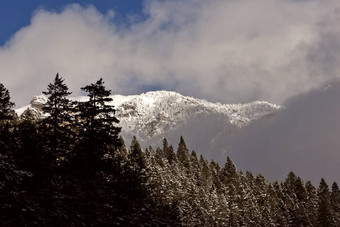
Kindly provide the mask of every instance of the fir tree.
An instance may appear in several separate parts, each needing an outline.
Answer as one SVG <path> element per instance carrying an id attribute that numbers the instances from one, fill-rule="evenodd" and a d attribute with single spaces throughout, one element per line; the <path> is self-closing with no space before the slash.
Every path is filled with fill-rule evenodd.
<path id="1" fill-rule="evenodd" d="M 337 183 L 335 182 L 333 182 L 332 187 L 330 198 L 330 203 L 332 211 L 333 223 L 331 223 L 335 226 L 340 225 L 340 191 Z"/>
<path id="2" fill-rule="evenodd" d="M 7 90 L 1 82 L 0 84 L 0 121 L 4 120 L 8 120 L 13 119 L 14 115 L 14 109 L 13 111 L 14 103 L 10 101 L 10 94 L 8 90 L 8 88 Z"/>
<path id="3" fill-rule="evenodd" d="M 163 152 L 169 163 L 172 164 L 172 163 L 177 161 L 175 152 L 174 151 L 173 147 L 171 144 L 170 147 L 166 138 L 164 138 L 163 141 Z"/>
<path id="4" fill-rule="evenodd" d="M 78 162 L 78 164 L 91 166 L 91 168 L 97 169 L 103 167 L 102 163 L 104 155 L 120 146 L 120 142 L 119 135 L 121 128 L 115 125 L 120 122 L 115 116 L 115 108 L 107 103 L 113 100 L 108 96 L 111 94 L 111 90 L 106 90 L 104 86 L 104 81 L 101 79 L 94 84 L 90 84 L 80 89 L 88 93 L 89 100 L 85 102 L 78 102 L 76 110 L 78 111 L 76 115 L 78 139 L 78 149 L 82 149 L 76 155 Z M 89 170 L 88 173 L 93 174 L 94 172 Z"/>
<path id="5" fill-rule="evenodd" d="M 137 171 L 141 171 L 146 168 L 146 163 L 143 151 L 142 150 L 140 145 L 135 136 L 134 136 L 131 143 L 130 148 L 130 152 L 129 159 L 131 162 L 133 169 Z"/>
<path id="6" fill-rule="evenodd" d="M 330 202 L 330 195 L 329 188 L 325 180 L 322 177 L 318 190 L 318 202 L 319 200 L 318 207 L 318 226 L 327 227 L 325 226 L 330 226 L 332 221 L 331 211 Z"/>
<path id="7" fill-rule="evenodd" d="M 84 221 L 88 224 L 103 224 L 107 219 L 104 207 L 105 207 L 105 195 L 111 194 L 113 189 L 105 186 L 109 179 L 113 178 L 111 172 L 115 167 L 116 162 L 113 160 L 114 154 L 121 146 L 119 136 L 120 128 L 115 125 L 119 122 L 115 115 L 115 108 L 107 103 L 113 100 L 109 97 L 110 91 L 105 89 L 104 82 L 101 78 L 95 84 L 91 84 L 82 88 L 82 90 L 88 93 L 89 101 L 77 103 L 76 110 L 77 131 L 78 135 L 77 143 L 71 159 L 72 175 L 70 176 L 71 186 L 77 189 L 69 192 L 72 193 L 78 189 L 79 193 L 73 197 L 79 204 L 79 208 L 78 212 L 82 213 Z"/>
<path id="8" fill-rule="evenodd" d="M 188 150 L 188 149 L 184 140 L 182 136 L 181 135 L 180 140 L 178 147 L 177 154 L 177 159 L 182 163 L 184 167 L 189 168 Z"/>
<path id="9" fill-rule="evenodd" d="M 48 99 L 46 103 L 43 107 L 43 111 L 49 115 L 44 119 L 45 126 L 49 129 L 44 128 L 48 136 L 48 140 L 46 142 L 50 145 L 57 160 L 62 160 L 66 158 L 66 154 L 74 143 L 74 141 L 69 140 L 72 138 L 71 123 L 72 125 L 71 114 L 72 105 L 67 97 L 72 93 L 68 91 L 68 86 L 64 83 L 64 79 L 59 76 L 59 74 L 56 74 L 54 81 L 48 85 L 47 91 L 42 93 L 47 96 Z"/>
<path id="10" fill-rule="evenodd" d="M 318 211 L 318 202 L 317 191 L 313 184 L 312 185 L 311 181 L 307 181 L 305 186 L 307 194 L 307 198 L 306 209 L 308 211 L 307 214 L 308 217 L 307 218 L 312 226 L 316 226 L 317 225 Z"/>
<path id="11" fill-rule="evenodd" d="M 10 94 L 8 90 L 8 88 L 7 90 L 1 82 L 0 85 L 0 153 L 5 154 L 9 154 L 12 146 L 15 144 L 13 140 L 13 130 L 14 126 L 12 120 L 14 119 L 15 113 L 13 109 L 12 108 L 14 107 L 14 103 L 10 101 Z"/>
<path id="12" fill-rule="evenodd" d="M 114 106 L 107 104 L 113 99 L 109 97 L 112 91 L 105 89 L 103 79 L 99 79 L 95 84 L 90 84 L 80 89 L 88 93 L 89 100 L 85 102 L 78 103 L 78 118 L 81 123 L 82 132 L 81 138 L 83 141 L 87 141 L 88 145 L 95 150 L 104 149 L 108 146 L 112 145 L 115 146 L 119 146 L 119 135 L 121 128 L 115 125 L 120 122 L 115 116 L 115 111 Z"/>
<path id="13" fill-rule="evenodd" d="M 291 221 L 295 224 L 299 226 L 303 226 L 310 225 L 310 223 L 308 223 L 308 216 L 306 208 L 307 196 L 308 198 L 307 193 L 303 182 L 301 178 L 296 176 L 293 172 L 290 172 L 284 183 L 285 187 L 284 186 L 285 191 L 289 197 L 290 201 L 290 203 L 288 203 L 288 209 L 290 213 Z"/>
<path id="14" fill-rule="evenodd" d="M 164 154 L 166 154 L 169 148 L 169 146 L 168 142 L 166 138 L 164 138 L 163 141 L 163 150 Z"/>
<path id="15" fill-rule="evenodd" d="M 221 172 L 220 176 L 221 182 L 227 185 L 227 184 L 231 184 L 236 185 L 237 180 L 238 176 L 236 168 L 234 164 L 228 156 L 227 159 L 227 160 L 224 166 L 224 167 Z"/>

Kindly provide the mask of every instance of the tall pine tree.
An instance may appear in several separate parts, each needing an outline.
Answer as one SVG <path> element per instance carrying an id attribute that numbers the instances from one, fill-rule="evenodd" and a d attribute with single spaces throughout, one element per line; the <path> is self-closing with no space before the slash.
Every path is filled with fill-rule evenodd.
<path id="1" fill-rule="evenodd" d="M 319 200 L 318 209 L 318 226 L 326 227 L 331 225 L 332 218 L 331 214 L 330 199 L 330 194 L 328 185 L 324 179 L 322 177 L 318 190 L 318 202 Z"/>
<path id="2" fill-rule="evenodd" d="M 121 128 L 116 125 L 120 122 L 115 116 L 115 111 L 114 106 L 108 104 L 113 100 L 110 97 L 111 91 L 105 89 L 103 79 L 99 79 L 95 84 L 90 84 L 80 89 L 88 93 L 89 100 L 85 102 L 78 102 L 78 118 L 81 124 L 81 135 L 80 139 L 87 144 L 87 147 L 92 149 L 92 152 L 101 152 L 106 150 L 110 146 L 119 146 L 120 142 L 119 135 Z"/>
<path id="3" fill-rule="evenodd" d="M 14 109 L 13 111 L 14 103 L 10 101 L 10 94 L 8 90 L 8 88 L 7 90 L 1 82 L 0 84 L 0 121 L 4 120 L 8 120 L 13 119 L 14 115 Z"/>
<path id="4" fill-rule="evenodd" d="M 10 94 L 8 90 L 8 88 L 7 90 L 1 82 L 0 84 L 0 152 L 3 154 L 7 153 L 8 154 L 11 147 L 13 147 L 14 143 L 13 138 L 13 125 L 10 120 L 14 120 L 15 113 L 13 109 L 14 105 L 14 103 L 10 101 Z"/>
<path id="5" fill-rule="evenodd" d="M 182 163 L 184 167 L 189 168 L 189 162 L 188 153 L 188 149 L 184 140 L 182 136 L 181 135 L 180 140 L 178 147 L 177 154 L 177 159 Z"/>
<path id="6" fill-rule="evenodd" d="M 47 91 L 43 92 L 47 97 L 48 99 L 46 103 L 43 107 L 43 111 L 49 115 L 44 119 L 44 125 L 48 128 L 46 131 L 47 139 L 47 143 L 59 160 L 64 159 L 67 151 L 73 143 L 70 139 L 72 138 L 71 133 L 71 113 L 72 105 L 70 101 L 67 97 L 72 93 L 68 91 L 68 86 L 64 83 L 64 79 L 60 77 L 58 73 L 57 73 L 53 82 L 48 85 Z"/>
<path id="7" fill-rule="evenodd" d="M 71 179 L 81 192 L 78 197 L 80 212 L 84 214 L 85 222 L 91 224 L 98 224 L 106 222 L 106 211 L 104 213 L 106 201 L 105 195 L 111 194 L 111 189 L 106 186 L 109 179 L 113 179 L 112 175 L 112 171 L 115 167 L 114 155 L 120 147 L 120 141 L 119 134 L 121 128 L 117 126 L 118 120 L 115 116 L 115 110 L 113 106 L 108 103 L 113 100 L 110 97 L 111 91 L 105 88 L 103 79 L 99 79 L 95 84 L 94 82 L 80 89 L 88 93 L 88 101 L 77 103 L 76 107 L 77 137 L 77 145 L 72 157 L 73 178 Z"/>
<path id="8" fill-rule="evenodd" d="M 332 185 L 332 188 L 330 196 L 330 201 L 332 212 L 333 219 L 333 223 L 332 224 L 336 226 L 339 225 L 340 225 L 340 191 L 337 183 L 335 181 Z"/>

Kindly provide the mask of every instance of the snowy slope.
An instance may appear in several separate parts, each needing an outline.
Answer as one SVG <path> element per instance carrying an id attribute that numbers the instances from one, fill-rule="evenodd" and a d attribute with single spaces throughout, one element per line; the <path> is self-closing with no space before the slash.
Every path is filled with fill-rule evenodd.
<path id="1" fill-rule="evenodd" d="M 133 133 L 138 135 L 142 138 L 149 138 L 155 135 L 163 133 L 166 131 L 174 129 L 180 124 L 185 124 L 188 119 L 198 117 L 201 113 L 218 114 L 223 114 L 230 123 L 240 128 L 245 126 L 253 121 L 275 113 L 280 109 L 280 106 L 266 102 L 258 101 L 246 104 L 227 104 L 213 103 L 203 100 L 185 96 L 175 92 L 163 91 L 154 91 L 138 95 L 125 96 L 119 95 L 114 95 L 110 97 L 114 100 L 110 104 L 115 106 L 117 117 L 120 121 L 120 125 L 124 131 Z M 41 107 L 48 100 L 43 94 L 34 98 L 29 105 L 16 110 L 19 116 L 28 108 L 37 112 L 42 116 Z M 82 101 L 86 101 L 88 97 L 73 97 L 72 100 Z"/>
<path id="2" fill-rule="evenodd" d="M 154 144 L 158 144 L 163 137 L 178 138 L 182 135 L 189 139 L 194 135 L 199 142 L 191 140 L 192 142 L 188 144 L 195 149 L 203 146 L 203 142 L 209 145 L 216 140 L 222 139 L 236 129 L 241 128 L 256 120 L 275 114 L 280 108 L 280 106 L 266 102 L 262 102 L 258 101 L 246 104 L 228 104 L 212 103 L 205 100 L 184 96 L 175 92 L 163 91 L 154 91 L 138 95 L 125 96 L 119 95 L 115 95 L 111 96 L 113 100 L 110 104 L 115 106 L 117 118 L 119 119 L 123 137 L 129 140 L 134 134 L 143 145 Z M 41 111 L 42 106 L 46 101 L 46 97 L 42 95 L 34 97 L 30 105 L 16 110 L 19 116 L 27 109 L 31 109 L 37 116 L 42 117 L 44 116 Z M 73 97 L 72 100 L 83 101 L 87 100 L 87 97 Z"/>

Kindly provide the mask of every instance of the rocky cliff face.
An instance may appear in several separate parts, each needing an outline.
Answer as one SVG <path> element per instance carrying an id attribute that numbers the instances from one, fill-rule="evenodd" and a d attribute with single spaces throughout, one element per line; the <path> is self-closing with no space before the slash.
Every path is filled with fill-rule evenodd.
<path id="1" fill-rule="evenodd" d="M 227 104 L 213 103 L 203 100 L 185 96 L 174 92 L 164 91 L 155 91 L 137 95 L 128 96 L 116 95 L 111 96 L 113 100 L 110 104 L 115 106 L 117 118 L 119 119 L 123 137 L 128 140 L 135 135 L 145 146 L 150 144 L 157 145 L 165 137 L 169 138 L 170 142 L 175 143 L 181 135 L 185 137 L 189 146 L 198 149 L 198 153 L 208 153 L 204 151 L 199 152 L 202 148 L 207 149 L 217 140 L 220 140 L 237 130 L 243 128 L 252 122 L 272 115 L 279 111 L 280 106 L 266 102 L 262 102 L 258 101 L 246 104 Z M 39 117 L 43 117 L 42 108 L 47 99 L 42 95 L 33 98 L 30 105 L 16 110 L 19 116 L 28 109 L 33 111 Z M 71 100 L 83 101 L 87 100 L 87 97 L 75 97 Z"/>

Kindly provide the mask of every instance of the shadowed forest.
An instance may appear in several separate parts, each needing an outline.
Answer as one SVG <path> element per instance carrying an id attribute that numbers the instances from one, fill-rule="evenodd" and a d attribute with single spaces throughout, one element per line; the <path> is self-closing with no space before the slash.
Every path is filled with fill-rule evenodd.
<path id="1" fill-rule="evenodd" d="M 223 167 L 214 161 L 208 161 L 205 157 L 196 155 L 195 151 L 189 151 L 182 136 L 176 149 L 164 138 L 162 147 L 142 150 L 136 138 L 127 146 L 120 134 L 119 120 L 115 116 L 115 108 L 109 105 L 111 91 L 106 89 L 102 79 L 81 88 L 90 97 L 86 102 L 74 102 L 67 99 L 71 92 L 58 74 L 43 93 L 49 98 L 43 109 L 45 117 L 39 118 L 28 109 L 20 117 L 15 114 L 8 90 L 0 83 L 0 201 L 1 205 L 0 222 L 2 226 L 143 226 L 340 226 L 340 191 L 336 182 L 329 186 L 324 179 L 320 179 L 320 184 L 316 187 L 309 181 L 305 182 L 291 171 L 283 182 L 271 182 L 261 175 L 254 176 L 251 172 L 240 172 L 228 156 Z"/>

